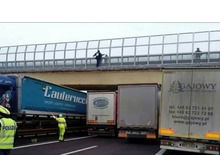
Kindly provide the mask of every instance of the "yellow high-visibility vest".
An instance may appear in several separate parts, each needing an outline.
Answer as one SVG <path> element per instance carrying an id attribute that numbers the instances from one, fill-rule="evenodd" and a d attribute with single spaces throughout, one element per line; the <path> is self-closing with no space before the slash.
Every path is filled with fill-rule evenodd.
<path id="1" fill-rule="evenodd" d="M 66 128 L 66 122 L 65 118 L 61 117 L 57 117 L 55 118 L 58 123 L 58 127 L 61 128 Z"/>
<path id="2" fill-rule="evenodd" d="M 14 145 L 14 139 L 16 131 L 17 125 L 15 121 L 13 119 L 9 118 L 1 118 L 0 121 L 1 126 L 0 131 L 0 149 L 12 149 Z"/>

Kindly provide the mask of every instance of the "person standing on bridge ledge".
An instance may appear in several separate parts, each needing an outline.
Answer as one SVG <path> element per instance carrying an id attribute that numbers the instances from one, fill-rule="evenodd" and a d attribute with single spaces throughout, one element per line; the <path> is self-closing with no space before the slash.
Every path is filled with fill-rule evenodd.
<path id="1" fill-rule="evenodd" d="M 59 117 L 57 117 L 52 114 L 52 117 L 58 122 L 59 134 L 59 140 L 60 142 L 64 141 L 65 128 L 66 129 L 67 128 L 66 121 L 62 114 L 59 114 Z"/>
<path id="2" fill-rule="evenodd" d="M 202 53 L 201 54 L 202 50 L 201 52 L 199 48 L 197 48 L 197 50 L 195 52 L 195 62 L 198 62 L 196 63 L 200 62 L 200 60 Z"/>
<path id="3" fill-rule="evenodd" d="M 101 53 L 99 49 L 93 56 L 95 56 L 96 62 L 97 60 L 96 67 L 99 67 L 101 63 L 102 59 L 102 58 L 104 54 Z"/>

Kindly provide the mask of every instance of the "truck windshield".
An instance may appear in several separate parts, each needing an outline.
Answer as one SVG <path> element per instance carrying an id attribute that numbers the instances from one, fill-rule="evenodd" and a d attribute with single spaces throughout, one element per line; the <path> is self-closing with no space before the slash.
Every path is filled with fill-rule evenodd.
<path id="1" fill-rule="evenodd" d="M 0 105 L 1 105 L 9 109 L 10 111 L 11 107 L 11 102 L 10 104 L 12 97 L 12 89 L 13 91 L 12 87 L 8 86 L 4 86 L 0 85 Z"/>
<path id="2" fill-rule="evenodd" d="M 10 111 L 13 112 L 17 110 L 16 106 L 13 105 L 16 104 L 17 99 L 16 94 L 16 76 L 12 76 L 0 75 L 0 105 L 1 105 L 5 107 Z"/>

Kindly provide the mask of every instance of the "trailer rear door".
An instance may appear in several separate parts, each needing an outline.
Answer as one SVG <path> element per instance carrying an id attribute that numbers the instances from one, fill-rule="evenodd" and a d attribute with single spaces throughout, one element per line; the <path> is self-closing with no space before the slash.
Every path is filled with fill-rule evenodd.
<path id="1" fill-rule="evenodd" d="M 194 72 L 193 70 L 192 93 L 191 107 L 190 120 L 190 132 L 189 137 L 192 138 L 205 139 L 220 140 L 220 86 L 220 71 L 201 71 L 195 70 Z"/>
<path id="2" fill-rule="evenodd" d="M 220 107 L 219 101 L 220 101 L 220 70 L 191 70 L 189 71 L 169 71 L 164 73 L 163 81 L 162 96 L 161 108 L 160 125 L 160 135 L 165 136 L 183 137 L 188 138 L 216 140 L 220 140 L 220 123 L 219 119 Z"/>
<path id="3" fill-rule="evenodd" d="M 119 96 L 118 101 L 119 99 L 118 108 L 118 128 L 150 128 L 157 129 L 157 122 L 158 94 L 158 89 L 157 85 L 125 85 L 123 86 L 119 86 Z"/>
<path id="4" fill-rule="evenodd" d="M 115 125 L 116 123 L 116 96 L 115 92 L 90 92 L 89 94 L 88 92 L 87 105 L 87 124 L 98 125 Z"/>
<path id="5" fill-rule="evenodd" d="M 192 79 L 192 72 L 165 72 L 163 77 L 162 96 L 161 104 L 160 121 L 160 134 L 162 135 L 180 137 L 188 137 L 189 133 L 189 124 L 185 123 L 188 121 L 189 115 L 189 111 L 188 107 L 190 107 L 191 93 L 190 91 L 183 91 L 181 84 L 184 83 L 191 83 Z"/>

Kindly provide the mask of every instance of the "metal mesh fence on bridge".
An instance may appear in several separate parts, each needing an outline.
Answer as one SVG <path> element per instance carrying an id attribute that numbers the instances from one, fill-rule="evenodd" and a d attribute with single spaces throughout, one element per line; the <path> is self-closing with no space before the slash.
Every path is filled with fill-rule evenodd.
<path id="1" fill-rule="evenodd" d="M 135 67 L 133 68 L 143 67 L 147 68 L 152 67 L 163 67 L 206 66 L 210 67 L 220 65 L 220 30 L 208 31 L 160 35 L 144 36 L 96 40 L 52 43 L 9 46 L 0 47 L 0 71 L 5 72 L 41 71 L 66 70 L 75 70 L 96 69 L 96 60 L 93 55 L 99 50 L 103 55 L 101 64 L 99 68 L 128 68 Z M 194 52 L 199 49 L 200 53 Z"/>

